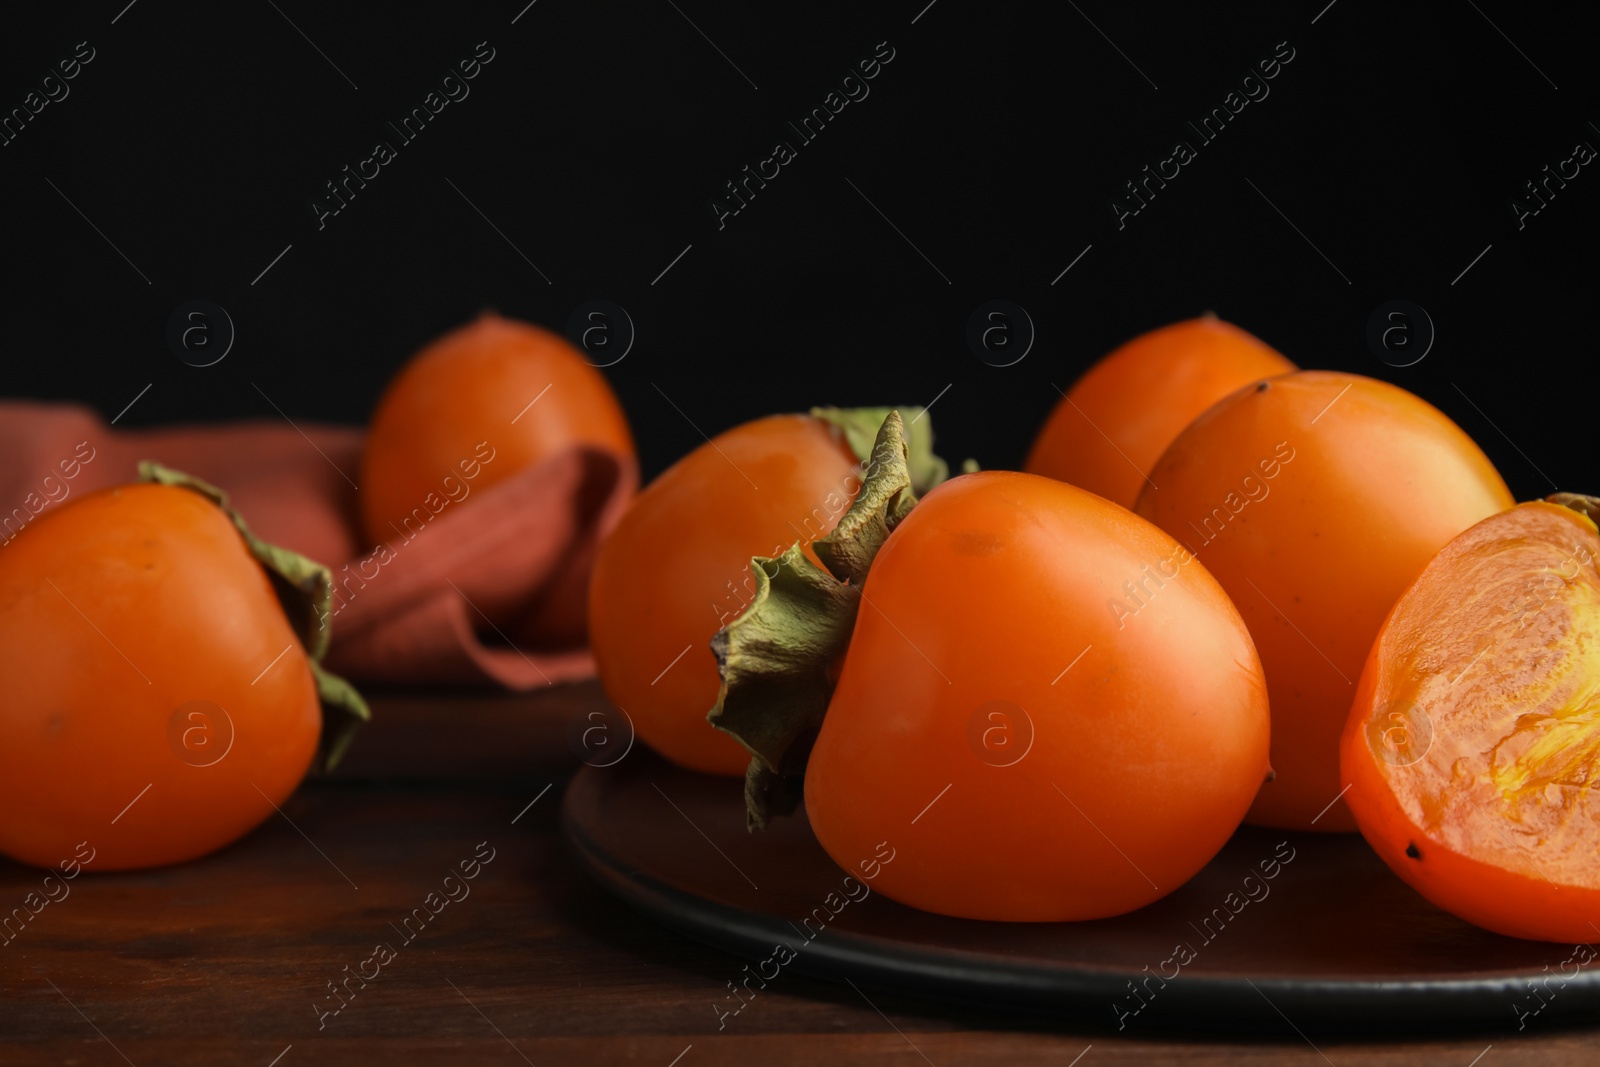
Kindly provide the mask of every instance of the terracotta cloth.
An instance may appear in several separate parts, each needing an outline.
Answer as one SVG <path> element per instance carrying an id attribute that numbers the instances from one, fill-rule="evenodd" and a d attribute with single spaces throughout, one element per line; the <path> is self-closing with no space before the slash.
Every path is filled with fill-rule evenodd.
<path id="1" fill-rule="evenodd" d="M 118 431 L 81 405 L 0 400 L 0 552 L 14 538 L 27 537 L 36 518 L 96 489 L 137 481 L 137 463 L 148 458 L 223 488 L 257 536 L 331 566 L 337 591 L 327 667 L 352 679 L 406 682 L 493 682 L 516 690 L 592 676 L 595 669 L 583 637 L 587 579 L 600 538 L 615 525 L 638 483 L 635 460 L 593 447 L 574 448 L 486 489 L 467 481 L 468 495 L 446 504 L 418 531 L 395 537 L 381 556 L 359 534 L 356 497 L 364 433 L 351 427 L 264 421 Z"/>

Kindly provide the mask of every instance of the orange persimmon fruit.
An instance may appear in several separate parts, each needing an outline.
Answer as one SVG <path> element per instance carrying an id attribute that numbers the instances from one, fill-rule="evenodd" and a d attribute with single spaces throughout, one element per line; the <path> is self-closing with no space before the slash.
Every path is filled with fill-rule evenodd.
<path id="1" fill-rule="evenodd" d="M 658 753 L 691 770 L 743 775 L 751 756 L 738 742 L 705 721 L 717 698 L 721 679 L 708 642 L 719 629 L 742 611 L 756 589 L 750 566 L 753 555 L 777 555 L 799 540 L 809 555 L 811 542 L 831 532 L 860 487 L 858 459 L 842 430 L 813 415 L 768 416 L 727 430 L 687 454 L 640 492 L 601 548 L 591 580 L 589 599 L 590 640 L 606 696 L 629 716 L 639 737 Z"/>
<path id="2" fill-rule="evenodd" d="M 1066 481 L 1131 509 L 1155 461 L 1186 426 L 1212 404 L 1249 382 L 1295 371 L 1296 365 L 1253 335 L 1209 314 L 1159 328 L 1126 342 L 1092 366 L 1060 400 L 1039 433 L 1023 470 Z"/>
<path id="3" fill-rule="evenodd" d="M 1551 502 L 1529 502 L 1484 520 L 1444 546 L 1394 605 L 1371 648 L 1342 737 L 1341 766 L 1347 801 L 1363 834 L 1387 865 L 1432 903 L 1474 924 L 1509 936 L 1581 944 L 1600 938 L 1600 796 L 1594 791 L 1600 756 L 1600 536 L 1588 514 L 1599 503 L 1590 498 L 1580 511 Z"/>
<path id="4" fill-rule="evenodd" d="M 175 485 L 139 484 L 99 491 L 45 513 L 0 554 L 0 671 L 8 689 L 0 710 L 0 852 L 27 863 L 49 867 L 85 850 L 91 871 L 163 866 L 206 854 L 244 835 L 286 801 L 308 770 L 318 745 L 322 719 L 314 672 L 266 573 L 225 511 L 196 492 Z"/>
<path id="5" fill-rule="evenodd" d="M 466 491 L 486 489 L 574 445 L 594 445 L 633 461 L 634 445 L 626 417 L 606 378 L 560 334 L 487 312 L 475 320 L 445 334 L 421 349 L 389 383 L 372 416 L 359 479 L 358 500 L 364 535 L 375 545 L 403 536 L 403 523 L 430 502 L 459 497 L 466 505 Z"/>
<path id="6" fill-rule="evenodd" d="M 1170 535 L 1100 496 L 1051 479 L 1014 471 L 959 476 L 930 491 L 894 528 L 870 565 L 842 671 L 806 766 L 803 798 L 812 829 L 829 855 L 851 873 L 887 846 L 896 858 L 882 864 L 872 888 L 904 904 L 947 915 L 974 919 L 1056 921 L 1100 918 L 1132 911 L 1176 889 L 1204 866 L 1235 831 L 1268 771 L 1269 719 L 1265 681 L 1246 626 L 1220 585 Z M 1134 618 L 1108 610 L 1108 594 L 1124 580 L 1160 582 L 1160 588 Z"/>
<path id="7" fill-rule="evenodd" d="M 1343 373 L 1303 371 L 1245 387 L 1216 404 L 1182 432 L 1155 465 L 1135 510 L 1187 545 L 1228 592 L 1251 630 L 1271 696 L 1273 781 L 1264 784 L 1247 821 L 1279 828 L 1352 831 L 1356 825 L 1340 795 L 1339 741 L 1363 664 L 1388 610 L 1437 552 L 1457 534 L 1514 503 L 1502 479 L 1478 446 L 1444 414 L 1411 393 L 1381 381 Z M 1125 610 L 1135 611 L 1148 592 L 1127 589 Z"/>

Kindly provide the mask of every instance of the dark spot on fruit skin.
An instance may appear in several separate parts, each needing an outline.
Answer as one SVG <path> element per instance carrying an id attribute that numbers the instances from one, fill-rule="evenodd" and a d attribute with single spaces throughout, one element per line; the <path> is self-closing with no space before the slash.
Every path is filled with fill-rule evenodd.
<path id="1" fill-rule="evenodd" d="M 1256 390 L 1258 393 L 1266 391 L 1269 387 L 1269 382 L 1264 380 L 1259 382 Z"/>
<path id="2" fill-rule="evenodd" d="M 1275 781 L 1276 777 L 1275 769 L 1269 768 L 1265 780 L 1268 783 Z"/>
<path id="3" fill-rule="evenodd" d="M 1406 855 L 1413 860 L 1420 860 L 1421 856 L 1419 851 L 1414 843 L 1408 843 L 1406 850 Z"/>

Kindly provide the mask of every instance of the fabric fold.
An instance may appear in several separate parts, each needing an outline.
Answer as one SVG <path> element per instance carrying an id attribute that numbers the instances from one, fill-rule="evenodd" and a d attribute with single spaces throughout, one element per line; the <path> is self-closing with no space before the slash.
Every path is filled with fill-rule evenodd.
<path id="1" fill-rule="evenodd" d="M 357 427 L 265 421 L 118 430 L 81 405 L 0 400 L 0 552 L 46 514 L 87 493 L 136 480 L 136 463 L 149 458 L 225 489 L 258 536 L 329 565 L 335 581 L 329 669 L 364 682 L 493 684 L 519 690 L 593 676 L 593 663 L 585 644 L 586 581 L 601 539 L 614 526 L 637 488 L 638 472 L 633 458 L 591 446 L 577 446 L 431 511 L 419 500 L 420 516 L 380 546 L 363 543 L 357 517 L 358 482 L 364 435 Z"/>

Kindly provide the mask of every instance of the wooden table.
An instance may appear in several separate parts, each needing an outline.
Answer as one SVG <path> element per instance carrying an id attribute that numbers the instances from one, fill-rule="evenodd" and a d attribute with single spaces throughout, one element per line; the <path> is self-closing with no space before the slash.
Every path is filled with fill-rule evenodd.
<path id="1" fill-rule="evenodd" d="M 308 784 L 272 819 L 240 843 L 195 863 L 157 871 L 84 877 L 0 951 L 0 1064 L 242 1064 L 302 1067 L 312 1064 L 629 1064 L 694 1067 L 710 1064 L 1079 1064 L 1090 1067 L 1111 1063 L 1413 1065 L 1600 1064 L 1600 1030 L 1564 1030 L 1532 1021 L 1525 1032 L 1366 1042 L 1314 1034 L 1315 1047 L 1286 1022 L 1281 1032 L 1246 1038 L 1062 1028 L 922 1003 L 871 988 L 860 992 L 787 972 L 720 1030 L 714 1008 L 743 962 L 658 928 L 597 889 L 566 855 L 556 827 L 563 780 L 575 764 L 566 740 L 568 723 L 601 701 L 594 685 L 578 685 L 527 695 L 395 694 L 374 700 L 375 722 L 335 776 Z M 426 909 L 427 896 L 474 854 L 489 857 L 459 899 Z M 0 860 L 0 901 L 19 901 L 39 884 L 40 872 Z M 366 963 L 379 941 L 396 949 L 386 964 Z M 350 979 L 336 1001 L 328 987 L 363 969 L 375 979 Z M 430 922 L 412 922 L 408 942 L 398 927 L 418 907 Z"/>

